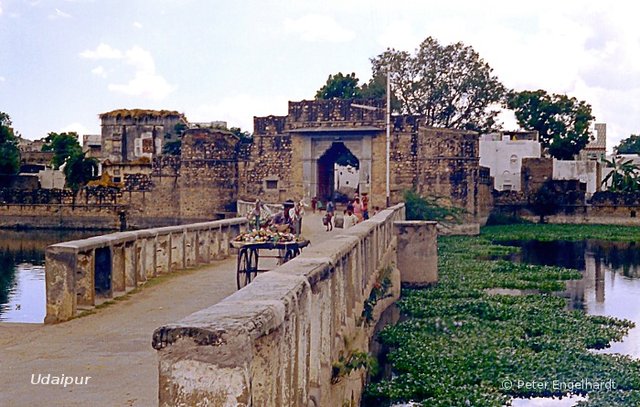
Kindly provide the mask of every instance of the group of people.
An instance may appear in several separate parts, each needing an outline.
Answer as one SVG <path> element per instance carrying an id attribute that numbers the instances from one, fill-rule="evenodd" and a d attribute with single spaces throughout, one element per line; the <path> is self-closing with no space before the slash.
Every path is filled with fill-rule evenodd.
<path id="1" fill-rule="evenodd" d="M 298 236 L 302 233 L 302 221 L 305 211 L 306 204 L 302 198 L 298 201 L 288 200 L 283 203 L 281 210 L 274 214 L 270 211 L 268 207 L 258 199 L 255 203 L 255 207 L 246 215 L 254 229 L 258 229 L 268 227 L 272 227 L 277 231 L 293 233 Z M 343 223 L 342 227 L 346 229 L 353 226 L 362 221 L 369 219 L 369 198 L 367 192 L 360 195 L 356 193 L 353 199 L 348 202 L 346 208 L 343 213 Z M 330 231 L 334 228 L 336 207 L 334 201 L 330 200 L 326 203 L 325 213 L 323 217 L 323 223 L 326 227 L 326 231 Z M 315 196 L 311 201 L 311 207 L 315 214 L 317 208 L 322 209 L 322 204 Z"/>
<path id="2" fill-rule="evenodd" d="M 362 197 L 356 193 L 353 200 L 349 201 L 343 215 L 343 228 L 348 228 L 353 226 L 360 222 L 369 219 L 369 199 L 367 193 L 362 193 Z M 335 204 L 331 200 L 327 202 L 326 212 L 323 218 L 323 223 L 326 227 L 326 231 L 332 231 L 333 227 L 335 215 Z M 314 201 L 311 202 L 315 213 L 315 208 Z"/>

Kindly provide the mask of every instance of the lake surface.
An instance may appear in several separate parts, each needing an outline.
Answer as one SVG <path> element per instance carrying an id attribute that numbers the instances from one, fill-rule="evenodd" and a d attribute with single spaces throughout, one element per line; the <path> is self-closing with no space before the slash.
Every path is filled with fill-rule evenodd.
<path id="1" fill-rule="evenodd" d="M 32 230 L 26 231 L 0 230 L 0 322 L 18 322 L 43 323 L 46 311 L 45 274 L 44 269 L 45 248 L 49 245 L 65 241 L 80 239 L 104 233 L 99 231 L 66 231 Z"/>
<path id="2" fill-rule="evenodd" d="M 617 342 L 601 352 L 626 354 L 640 359 L 640 301 L 636 301 L 640 293 L 640 248 L 635 242 L 627 243 L 590 240 L 577 242 L 565 241 L 541 242 L 537 241 L 507 242 L 507 244 L 521 247 L 521 253 L 515 254 L 513 260 L 531 264 L 560 266 L 580 270 L 583 274 L 582 280 L 567 281 L 567 289 L 565 293 L 569 300 L 569 306 L 574 309 L 580 309 L 592 315 L 603 315 L 632 320 L 637 325 L 622 342 Z"/>
<path id="3" fill-rule="evenodd" d="M 563 293 L 569 300 L 569 308 L 582 310 L 591 315 L 605 315 L 633 321 L 637 324 L 622 341 L 612 343 L 610 348 L 594 351 L 605 353 L 618 353 L 640 358 L 640 301 L 637 300 L 640 295 L 640 247 L 634 242 L 629 243 L 590 240 L 578 242 L 564 241 L 543 242 L 537 241 L 513 241 L 503 243 L 521 248 L 521 252 L 514 255 L 512 260 L 531 264 L 559 266 L 581 270 L 583 279 L 567 282 L 567 290 Z M 562 406 L 571 406 L 584 398 L 574 396 L 569 398 L 557 399 L 541 398 L 513 400 L 513 407 Z"/>

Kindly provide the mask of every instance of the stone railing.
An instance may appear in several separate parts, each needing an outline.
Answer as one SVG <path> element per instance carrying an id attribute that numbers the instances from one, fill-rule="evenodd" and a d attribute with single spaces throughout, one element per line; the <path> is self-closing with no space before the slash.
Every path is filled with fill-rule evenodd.
<path id="1" fill-rule="evenodd" d="M 116 233 L 80 240 L 61 243 L 47 247 L 45 258 L 47 309 L 45 323 L 52 323 L 65 321 L 75 316 L 78 310 L 90 308 L 102 301 L 122 295 L 155 276 L 203 264 L 228 256 L 230 240 L 239 233 L 247 221 L 243 217 L 216 221 L 127 232 Z"/>
<path id="2" fill-rule="evenodd" d="M 327 406 L 358 405 L 365 380 L 366 369 L 350 367 L 348 361 L 352 356 L 368 352 L 375 325 L 382 311 L 399 298 L 400 276 L 395 266 L 400 238 L 403 247 L 414 252 L 415 259 L 435 256 L 435 224 L 424 224 L 430 233 L 416 232 L 418 225 L 404 222 L 404 204 L 400 204 L 379 213 L 369 220 L 333 236 L 331 240 L 305 248 L 301 255 L 270 272 L 261 274 L 247 286 L 215 305 L 197 312 L 174 324 L 158 328 L 153 335 L 153 345 L 159 352 L 159 402 L 160 406 L 197 405 L 224 406 Z M 432 250 L 424 250 L 407 242 L 417 240 L 419 236 L 429 237 Z M 431 276 L 437 276 L 437 270 L 430 270 Z M 421 277 L 412 275 L 412 283 Z M 434 260 L 429 257 L 428 263 L 434 265 Z"/>

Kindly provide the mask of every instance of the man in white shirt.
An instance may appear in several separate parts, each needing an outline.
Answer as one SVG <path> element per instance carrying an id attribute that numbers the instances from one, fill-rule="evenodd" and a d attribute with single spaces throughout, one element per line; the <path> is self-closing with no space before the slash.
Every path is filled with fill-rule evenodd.
<path id="1" fill-rule="evenodd" d="M 350 227 L 355 226 L 359 221 L 358 217 L 353 213 L 351 209 L 347 209 L 347 213 L 344 217 L 344 229 L 346 229 Z"/>

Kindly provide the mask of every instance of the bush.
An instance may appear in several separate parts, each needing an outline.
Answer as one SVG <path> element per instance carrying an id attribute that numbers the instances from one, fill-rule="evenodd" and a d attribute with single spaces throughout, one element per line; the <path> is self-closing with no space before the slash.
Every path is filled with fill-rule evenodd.
<path id="1" fill-rule="evenodd" d="M 445 223 L 461 223 L 463 215 L 467 212 L 464 209 L 453 206 L 449 206 L 441 203 L 443 199 L 438 197 L 422 197 L 416 191 L 408 190 L 404 194 L 406 213 L 406 220 L 416 220 L 437 221 Z"/>

